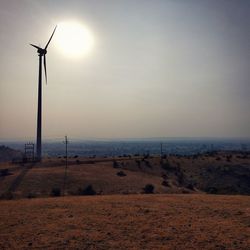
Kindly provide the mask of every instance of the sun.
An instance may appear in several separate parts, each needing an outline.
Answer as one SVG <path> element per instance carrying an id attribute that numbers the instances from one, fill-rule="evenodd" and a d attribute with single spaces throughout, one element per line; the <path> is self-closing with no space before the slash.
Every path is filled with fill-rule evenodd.
<path id="1" fill-rule="evenodd" d="M 55 39 L 55 44 L 58 49 L 65 55 L 69 57 L 80 57 L 86 55 L 92 50 L 94 43 L 93 35 L 92 34 L 90 30 L 85 26 L 80 23 L 73 21 L 64 21 L 66 22 L 61 22 L 58 24 Z"/>

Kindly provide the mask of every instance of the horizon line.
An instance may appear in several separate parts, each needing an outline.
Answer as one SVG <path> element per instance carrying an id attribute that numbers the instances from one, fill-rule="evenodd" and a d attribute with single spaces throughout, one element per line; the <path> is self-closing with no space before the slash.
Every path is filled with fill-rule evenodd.
<path id="1" fill-rule="evenodd" d="M 249 137 L 239 136 L 219 136 L 181 136 L 161 137 L 122 137 L 118 138 L 100 137 L 85 137 L 87 138 L 81 137 L 83 138 L 76 137 L 72 137 L 68 136 L 70 141 L 154 141 L 175 140 L 242 140 L 246 141 L 250 140 L 250 135 Z M 36 140 L 35 138 L 23 139 L 25 138 L 9 138 L 1 139 L 0 137 L 0 143 L 5 142 L 32 142 Z M 43 138 L 43 142 L 49 142 L 54 141 L 56 142 L 64 139 L 64 136 L 60 137 L 48 138 Z"/>

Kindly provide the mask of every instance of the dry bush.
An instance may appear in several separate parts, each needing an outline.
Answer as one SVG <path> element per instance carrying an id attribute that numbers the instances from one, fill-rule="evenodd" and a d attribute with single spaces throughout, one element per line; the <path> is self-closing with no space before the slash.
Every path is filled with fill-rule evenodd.
<path id="1" fill-rule="evenodd" d="M 113 168 L 118 168 L 119 166 L 118 162 L 115 160 L 113 162 Z"/>
<path id="2" fill-rule="evenodd" d="M 55 188 L 52 188 L 51 192 L 51 196 L 56 197 L 62 196 L 61 195 L 61 189 L 57 187 L 53 187 Z"/>
<path id="3" fill-rule="evenodd" d="M 119 171 L 118 173 L 117 171 L 117 176 L 123 177 L 128 175 L 125 174 L 127 173 L 122 172 L 124 171 Z"/>
<path id="4" fill-rule="evenodd" d="M 169 187 L 170 186 L 169 183 L 165 180 L 163 180 L 161 184 L 164 186 Z"/>
<path id="5" fill-rule="evenodd" d="M 93 185 L 89 185 L 85 188 L 79 188 L 77 192 L 78 195 L 96 195 L 96 192 L 92 186 Z"/>
<path id="6" fill-rule="evenodd" d="M 8 200 L 12 200 L 14 197 L 12 192 L 11 191 L 7 191 L 3 193 L 0 197 L 0 199 Z"/>
<path id="7" fill-rule="evenodd" d="M 5 176 L 10 175 L 9 170 L 10 169 L 4 169 L 0 170 L 0 177 L 3 176 Z"/>
<path id="8" fill-rule="evenodd" d="M 154 193 L 154 185 L 150 184 L 149 184 L 145 185 L 145 187 L 143 189 L 145 194 L 150 194 Z"/>

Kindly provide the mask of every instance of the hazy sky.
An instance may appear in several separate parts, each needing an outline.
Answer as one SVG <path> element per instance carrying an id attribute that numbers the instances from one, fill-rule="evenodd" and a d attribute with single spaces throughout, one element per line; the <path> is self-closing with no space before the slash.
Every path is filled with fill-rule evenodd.
<path id="1" fill-rule="evenodd" d="M 92 52 L 83 57 L 71 58 L 65 56 L 52 41 L 47 56 L 48 84 L 43 83 L 43 138 L 59 138 L 66 134 L 71 138 L 116 138 L 151 137 L 250 137 L 250 0 L 236 0 L 81 0 L 0 0 L 0 41 L 1 47 L 0 66 L 0 139 L 35 139 L 36 132 L 38 56 L 35 50 L 28 43 L 33 43 L 44 46 L 56 24 L 61 21 L 75 20 L 87 26 L 94 36 L 95 44 Z"/>

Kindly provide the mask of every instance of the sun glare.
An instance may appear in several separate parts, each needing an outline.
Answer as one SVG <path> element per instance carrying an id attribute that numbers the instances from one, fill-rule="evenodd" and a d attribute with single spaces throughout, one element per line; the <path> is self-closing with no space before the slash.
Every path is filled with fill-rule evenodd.
<path id="1" fill-rule="evenodd" d="M 94 41 L 93 36 L 88 28 L 77 22 L 62 22 L 58 24 L 58 27 L 56 32 L 55 41 L 56 45 L 61 52 L 67 56 L 72 57 L 79 57 L 87 54 L 92 50 Z"/>

